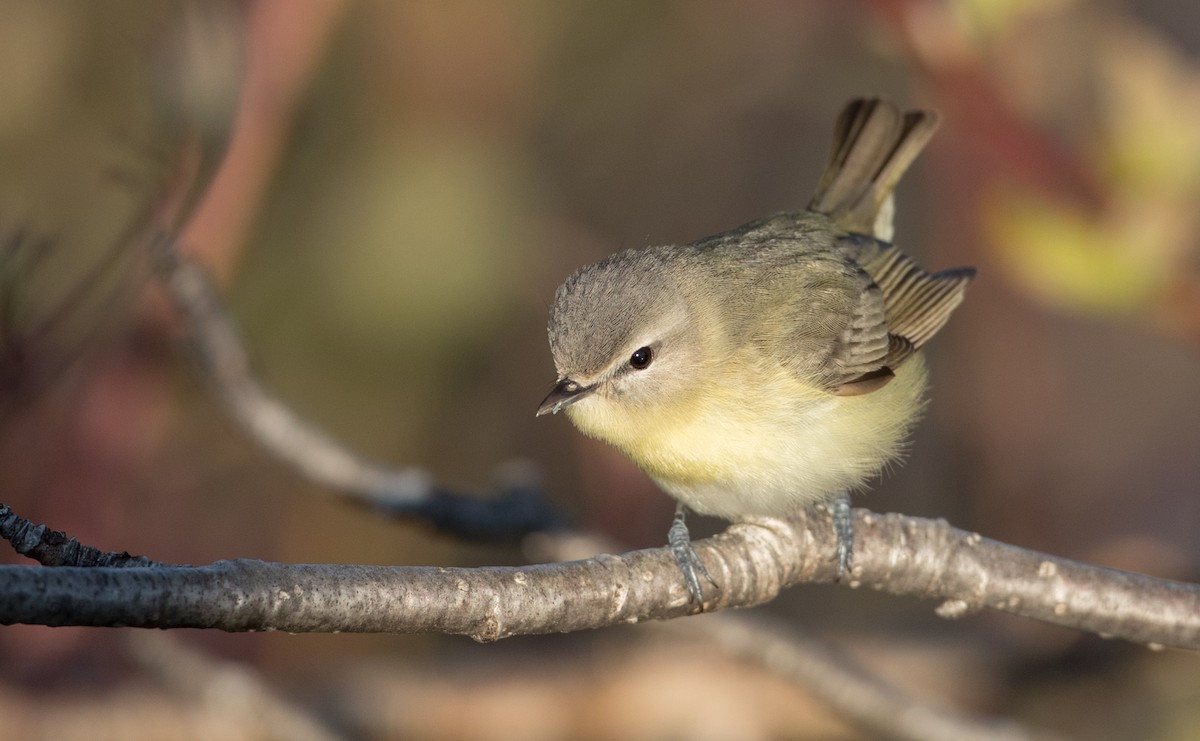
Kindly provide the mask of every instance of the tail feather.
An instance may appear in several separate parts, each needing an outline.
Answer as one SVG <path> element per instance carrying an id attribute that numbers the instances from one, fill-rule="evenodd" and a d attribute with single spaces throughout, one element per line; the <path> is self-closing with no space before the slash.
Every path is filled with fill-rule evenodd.
<path id="1" fill-rule="evenodd" d="M 938 123 L 937 114 L 928 110 L 903 113 L 892 103 L 877 99 L 856 99 L 846 106 L 836 123 L 832 153 L 809 206 L 810 210 L 825 214 L 846 231 L 891 241 L 891 210 L 888 206 L 894 187 L 935 131 Z"/>
<path id="2" fill-rule="evenodd" d="M 963 298 L 964 293 L 975 272 L 971 267 L 930 274 L 920 268 L 914 261 L 892 245 L 891 196 L 898 181 L 934 133 L 938 123 L 936 112 L 914 111 L 904 113 L 892 103 L 877 99 L 856 99 L 847 104 L 835 125 L 833 152 L 809 206 L 810 210 L 828 215 L 832 221 L 847 232 L 867 238 L 844 239 L 839 242 L 882 290 L 888 333 L 898 340 L 889 347 L 886 362 L 892 368 L 930 340 L 942 327 Z"/>

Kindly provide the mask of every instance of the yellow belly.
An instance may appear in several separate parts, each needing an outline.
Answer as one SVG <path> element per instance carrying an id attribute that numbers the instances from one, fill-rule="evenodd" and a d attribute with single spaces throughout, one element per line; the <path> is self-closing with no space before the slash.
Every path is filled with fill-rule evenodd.
<path id="1" fill-rule="evenodd" d="M 859 487 L 902 452 L 907 432 L 922 410 L 926 373 L 921 357 L 910 358 L 886 387 L 862 396 L 834 396 L 804 386 L 783 370 L 765 373 L 757 368 L 752 378 L 730 378 L 719 386 L 650 408 L 631 409 L 612 399 L 596 398 L 567 409 L 580 430 L 609 442 L 623 451 L 669 493 L 696 511 L 732 519 L 754 515 L 786 516 L 812 504 Z"/>

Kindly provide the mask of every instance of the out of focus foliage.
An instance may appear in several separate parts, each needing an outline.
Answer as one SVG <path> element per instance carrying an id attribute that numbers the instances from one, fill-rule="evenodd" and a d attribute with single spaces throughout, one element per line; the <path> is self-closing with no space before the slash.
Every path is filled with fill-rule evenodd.
<path id="1" fill-rule="evenodd" d="M 1010 276 L 1040 301 L 1076 311 L 1142 316 L 1170 330 L 1194 332 L 1200 319 L 1178 315 L 1182 309 L 1200 310 L 1200 304 L 1183 307 L 1174 304 L 1181 290 L 1195 294 L 1200 275 L 1200 141 L 1200 70 L 1195 53 L 1172 45 L 1161 30 L 1153 30 L 1111 7 L 1092 7 L 1076 2 L 1036 3 L 965 2 L 951 29 L 976 43 L 967 46 L 975 64 L 986 70 L 1014 111 L 1058 141 L 1091 180 L 1092 194 L 999 178 L 985 199 L 982 217 L 989 236 Z"/>

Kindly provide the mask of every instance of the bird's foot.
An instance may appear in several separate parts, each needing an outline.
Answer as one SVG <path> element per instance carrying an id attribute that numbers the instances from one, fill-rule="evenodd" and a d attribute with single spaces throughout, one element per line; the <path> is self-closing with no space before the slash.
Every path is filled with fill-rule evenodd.
<path id="1" fill-rule="evenodd" d="M 673 521 L 668 533 L 668 542 L 677 564 L 682 574 L 692 603 L 698 606 L 701 612 L 704 608 L 704 600 L 700 580 L 701 575 L 715 587 L 719 587 L 697 555 L 691 543 L 690 533 L 685 521 L 685 506 L 678 503 Z"/>
<path id="2" fill-rule="evenodd" d="M 829 503 L 829 507 L 836 536 L 837 544 L 838 572 L 838 581 L 843 581 L 851 574 L 852 562 L 852 554 L 854 541 L 853 522 L 849 494 L 843 493 Z"/>

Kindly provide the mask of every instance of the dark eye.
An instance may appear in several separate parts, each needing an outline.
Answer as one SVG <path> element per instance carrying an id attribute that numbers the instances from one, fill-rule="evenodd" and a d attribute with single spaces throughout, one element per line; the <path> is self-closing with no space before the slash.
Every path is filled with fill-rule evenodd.
<path id="1" fill-rule="evenodd" d="M 631 355 L 629 363 L 634 369 L 641 370 L 646 368 L 650 365 L 652 358 L 652 350 L 648 347 L 643 347 L 638 349 Z"/>

